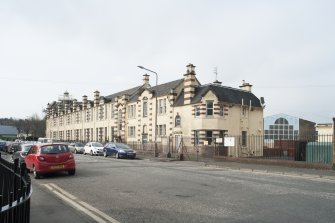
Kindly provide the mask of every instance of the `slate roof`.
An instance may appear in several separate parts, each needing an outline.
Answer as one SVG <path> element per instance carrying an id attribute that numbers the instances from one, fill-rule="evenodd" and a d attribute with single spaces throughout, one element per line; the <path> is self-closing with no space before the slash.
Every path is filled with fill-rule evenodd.
<path id="1" fill-rule="evenodd" d="M 179 79 L 174 81 L 173 81 L 163 84 L 151 88 L 150 90 L 152 90 L 156 92 L 156 88 L 157 90 L 157 97 L 158 97 L 162 96 L 167 95 L 169 94 L 171 89 L 174 89 L 182 83 L 183 83 L 184 79 Z"/>
<path id="2" fill-rule="evenodd" d="M 177 80 L 162 84 L 152 87 L 148 88 L 149 91 L 154 92 L 154 96 L 156 96 L 155 93 L 157 89 L 157 97 L 163 96 L 169 94 L 171 89 L 173 89 L 180 85 L 183 81 L 185 79 L 181 79 Z M 141 86 L 139 86 L 126 90 L 107 96 L 105 98 L 112 101 L 117 97 L 121 97 L 126 94 L 127 95 L 129 95 L 129 101 L 132 102 L 136 101 L 138 99 L 140 92 L 141 94 L 144 89 L 142 84 Z"/>
<path id="3" fill-rule="evenodd" d="M 138 86 L 130 89 L 115 93 L 111 95 L 104 97 L 108 100 L 114 101 L 116 97 L 122 97 L 124 95 L 129 95 L 131 97 L 137 94 L 137 92 L 141 89 L 142 85 L 140 86 Z"/>
<path id="4" fill-rule="evenodd" d="M 191 104 L 193 104 L 201 102 L 201 98 L 210 90 L 217 96 L 219 101 L 222 102 L 230 103 L 235 104 L 242 104 L 242 98 L 244 102 L 244 105 L 250 105 L 250 100 L 251 102 L 251 106 L 256 107 L 261 107 L 261 105 L 260 101 L 253 93 L 238 89 L 224 86 L 209 84 L 210 85 L 205 85 L 199 86 L 195 88 L 195 94 L 191 101 Z M 184 105 L 184 92 L 180 92 L 182 93 L 177 97 L 175 104 L 175 106 L 180 106 Z"/>
<path id="5" fill-rule="evenodd" d="M 0 135 L 17 135 L 18 131 L 16 127 L 12 126 L 10 126 L 0 125 Z"/>

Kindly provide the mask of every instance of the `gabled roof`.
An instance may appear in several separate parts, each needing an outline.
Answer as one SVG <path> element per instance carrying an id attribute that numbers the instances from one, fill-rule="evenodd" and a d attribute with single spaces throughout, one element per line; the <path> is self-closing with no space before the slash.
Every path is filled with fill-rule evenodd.
<path id="1" fill-rule="evenodd" d="M 195 87 L 195 94 L 191 101 L 191 104 L 193 104 L 201 102 L 202 97 L 206 95 L 209 91 L 212 91 L 216 96 L 220 102 L 223 102 L 235 104 L 242 104 L 242 98 L 244 104 L 249 106 L 251 102 L 251 106 L 256 107 L 261 107 L 261 105 L 260 101 L 253 93 L 239 89 L 224 86 L 209 84 L 208 85 L 204 85 Z M 184 92 L 182 92 L 177 98 L 175 104 L 175 106 L 180 106 L 184 105 Z"/>
<path id="2" fill-rule="evenodd" d="M 130 89 L 115 93 L 111 95 L 104 97 L 107 99 L 112 101 L 112 102 L 118 97 L 122 97 L 124 95 L 129 95 L 131 97 L 133 96 L 141 89 L 142 85 L 140 86 L 138 86 Z"/>
<path id="3" fill-rule="evenodd" d="M 151 90 L 155 92 L 157 88 L 157 97 L 164 96 L 169 94 L 171 89 L 175 89 L 177 87 L 181 84 L 183 83 L 184 79 L 179 79 L 174 81 L 173 81 L 159 85 L 158 84 L 156 88 L 156 86 L 149 89 Z"/>
<path id="4" fill-rule="evenodd" d="M 153 92 L 153 95 L 156 96 L 156 89 L 157 91 L 157 97 L 164 96 L 169 94 L 171 89 L 173 89 L 177 87 L 181 84 L 183 83 L 183 79 L 178 79 L 180 80 L 177 80 L 151 87 L 147 89 L 151 92 Z M 142 86 L 138 86 L 127 90 L 116 93 L 105 97 L 106 98 L 109 100 L 114 101 L 116 97 L 121 97 L 124 95 L 128 95 L 129 97 L 129 101 L 132 102 L 137 101 L 139 96 L 143 91 L 145 89 L 143 85 Z"/>
<path id="5" fill-rule="evenodd" d="M 16 127 L 12 126 L 10 126 L 0 125 L 0 135 L 17 135 L 18 131 Z"/>

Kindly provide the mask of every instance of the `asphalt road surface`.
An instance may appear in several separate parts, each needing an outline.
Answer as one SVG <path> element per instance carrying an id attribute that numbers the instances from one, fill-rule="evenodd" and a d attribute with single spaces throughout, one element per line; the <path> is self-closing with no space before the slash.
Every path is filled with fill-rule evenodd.
<path id="1" fill-rule="evenodd" d="M 77 171 L 75 176 L 69 176 L 65 174 L 48 175 L 38 180 L 33 179 L 33 186 L 38 188 L 43 192 L 37 195 L 33 193 L 32 202 L 34 202 L 34 196 L 41 196 L 38 200 L 42 202 L 40 206 L 47 204 L 50 200 L 54 200 L 61 204 L 59 210 L 52 211 L 54 218 L 49 219 L 48 223 L 59 222 L 88 222 L 204 222 L 316 222 L 335 222 L 335 180 L 319 178 L 308 178 L 297 176 L 289 176 L 259 172 L 252 172 L 232 170 L 201 166 L 194 162 L 157 162 L 146 160 L 120 160 L 94 156 L 76 155 Z M 66 212 L 75 219 L 68 221 L 64 220 Z M 36 210 L 32 210 L 32 219 L 36 219 Z M 63 220 L 56 221 L 58 212 Z M 44 207 L 44 211 L 48 211 L 48 207 Z"/>

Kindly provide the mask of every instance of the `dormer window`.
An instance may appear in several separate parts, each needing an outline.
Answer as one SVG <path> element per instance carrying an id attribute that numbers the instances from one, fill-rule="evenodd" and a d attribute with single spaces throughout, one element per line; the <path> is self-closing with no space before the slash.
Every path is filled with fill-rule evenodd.
<path id="1" fill-rule="evenodd" d="M 213 116 L 213 108 L 214 102 L 212 101 L 206 101 L 206 116 Z"/>

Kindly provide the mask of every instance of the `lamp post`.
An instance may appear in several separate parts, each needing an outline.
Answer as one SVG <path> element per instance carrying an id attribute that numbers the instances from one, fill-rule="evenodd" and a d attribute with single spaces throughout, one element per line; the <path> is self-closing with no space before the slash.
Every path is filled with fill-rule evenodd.
<path id="1" fill-rule="evenodd" d="M 157 149 L 157 112 L 158 114 L 157 109 L 158 109 L 157 96 L 157 92 L 158 78 L 158 74 L 156 72 L 146 68 L 142 66 L 137 66 L 141 69 L 143 69 L 155 74 L 156 78 L 156 83 L 155 100 L 155 144 L 154 153 L 154 157 L 157 157 L 158 156 Z"/>

